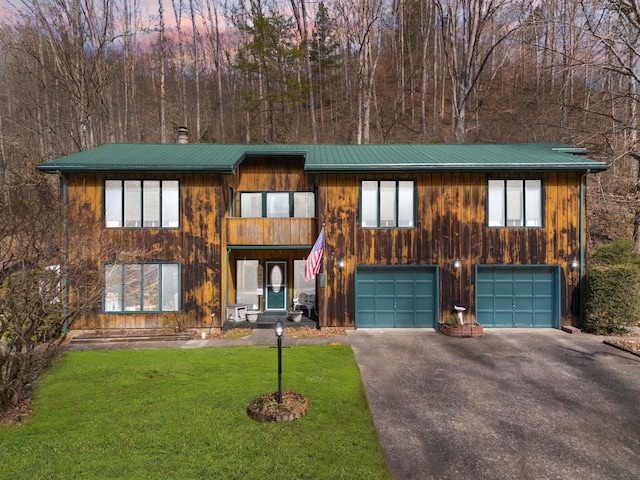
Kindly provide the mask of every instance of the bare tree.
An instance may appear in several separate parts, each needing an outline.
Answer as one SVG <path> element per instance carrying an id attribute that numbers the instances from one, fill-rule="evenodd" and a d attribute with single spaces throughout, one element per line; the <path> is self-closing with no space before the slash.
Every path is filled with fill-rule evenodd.
<path id="1" fill-rule="evenodd" d="M 158 0 L 159 8 L 159 47 L 160 79 L 160 127 L 161 143 L 167 143 L 166 111 L 166 97 L 165 80 L 166 72 L 165 29 L 163 3 L 163 0 Z"/>
<path id="2" fill-rule="evenodd" d="M 296 19 L 296 23 L 301 43 L 304 50 L 304 59 L 306 80 L 308 92 L 309 104 L 309 113 L 312 135 L 312 142 L 317 144 L 317 128 L 313 82 L 313 77 L 311 63 L 309 38 L 307 26 L 307 17 L 305 0 L 290 0 L 294 15 Z"/>
<path id="3" fill-rule="evenodd" d="M 613 92 L 618 98 L 625 99 L 627 106 L 619 113 L 612 109 L 611 115 L 615 123 L 622 125 L 625 131 L 622 156 L 628 155 L 636 161 L 636 171 L 634 188 L 635 192 L 633 234 L 636 252 L 640 254 L 640 154 L 637 131 L 638 127 L 638 103 L 640 99 L 638 92 L 638 85 L 640 81 L 640 3 L 636 0 L 607 0 L 604 8 L 584 1 L 580 2 L 589 31 L 600 43 L 602 53 L 599 67 L 619 78 L 619 82 L 609 82 L 610 86 L 617 86 L 617 91 Z"/>
<path id="4" fill-rule="evenodd" d="M 457 143 L 465 142 L 467 131 L 466 111 L 469 98 L 496 47 L 502 43 L 517 27 L 505 22 L 500 26 L 500 15 L 510 4 L 511 0 L 434 0 L 440 25 L 441 40 L 446 62 L 446 66 L 451 83 L 453 128 L 454 138 Z M 497 24 L 499 31 L 496 35 L 491 35 Z"/>

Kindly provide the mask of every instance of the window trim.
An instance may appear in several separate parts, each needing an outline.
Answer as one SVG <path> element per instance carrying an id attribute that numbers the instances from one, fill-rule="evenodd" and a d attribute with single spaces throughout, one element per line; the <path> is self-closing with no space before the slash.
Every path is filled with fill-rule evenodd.
<path id="1" fill-rule="evenodd" d="M 539 229 L 545 227 L 545 181 L 541 178 L 493 178 L 489 177 L 486 183 L 486 227 L 495 229 L 499 228 L 518 229 Z M 518 181 L 522 182 L 521 190 L 522 214 L 522 225 L 508 225 L 507 210 L 508 210 L 507 181 Z M 527 225 L 527 212 L 526 183 L 529 181 L 536 181 L 540 182 L 540 202 L 539 206 L 540 216 L 540 225 Z M 502 215 L 503 223 L 500 225 L 490 225 L 490 206 L 489 184 L 493 181 L 502 182 Z"/>
<path id="2" fill-rule="evenodd" d="M 170 313 L 176 313 L 181 311 L 182 291 L 181 264 L 178 262 L 135 262 L 127 263 L 105 262 L 102 267 L 103 292 L 102 309 L 102 314 L 147 314 Z M 145 309 L 144 300 L 144 266 L 158 266 L 158 309 Z M 177 303 L 174 309 L 163 309 L 163 269 L 165 265 L 177 267 Z M 107 269 L 111 266 L 118 266 L 122 267 L 121 279 L 119 285 L 119 294 L 120 310 L 109 310 L 106 308 L 107 298 Z M 130 310 L 126 309 L 126 300 L 127 296 L 126 287 L 126 267 L 138 266 L 140 270 L 139 282 L 140 290 L 138 302 L 138 309 Z"/>
<path id="3" fill-rule="evenodd" d="M 106 229 L 151 230 L 176 230 L 180 228 L 181 218 L 181 206 L 180 202 L 181 194 L 181 184 L 180 180 L 174 178 L 156 179 L 148 178 L 144 179 L 138 178 L 132 178 L 118 179 L 106 178 L 103 182 L 103 215 L 104 219 L 103 224 Z M 145 190 L 144 186 L 145 182 L 159 182 L 159 201 L 158 206 L 159 222 L 159 226 L 144 226 L 145 219 L 144 217 L 145 207 Z M 126 201 L 125 182 L 129 181 L 140 182 L 139 198 L 140 226 L 126 226 Z M 165 182 L 173 182 L 177 183 L 177 211 L 176 213 L 177 225 L 173 226 L 164 226 L 164 207 L 163 202 L 166 196 L 163 191 L 169 187 L 164 187 Z M 107 182 L 119 182 L 120 186 L 119 190 L 120 226 L 109 226 L 107 223 L 107 213 L 108 209 L 107 200 Z"/>
<path id="4" fill-rule="evenodd" d="M 238 192 L 239 202 L 239 218 L 267 218 L 271 219 L 284 218 L 317 218 L 317 196 L 315 192 L 306 190 L 292 191 L 273 191 L 247 190 Z M 282 217 L 268 216 L 269 209 L 267 199 L 269 194 L 288 194 L 289 198 L 289 215 L 286 217 Z M 314 206 L 313 216 L 309 217 L 295 217 L 295 194 L 304 193 L 312 195 L 314 202 L 313 208 Z M 243 194 L 261 194 L 261 217 L 242 217 L 243 205 Z"/>
<path id="5" fill-rule="evenodd" d="M 360 179 L 359 215 L 358 224 L 361 229 L 413 229 L 417 228 L 417 191 L 415 179 L 379 179 L 375 180 L 369 179 Z M 381 190 L 380 186 L 381 182 L 391 182 L 395 183 L 395 226 L 380 226 L 380 212 Z M 375 226 L 363 225 L 363 182 L 377 182 L 376 192 L 377 198 Z M 402 206 L 400 200 L 400 182 L 411 182 L 412 186 L 412 208 L 413 212 L 411 221 L 411 225 L 403 226 L 399 225 L 400 213 Z"/>

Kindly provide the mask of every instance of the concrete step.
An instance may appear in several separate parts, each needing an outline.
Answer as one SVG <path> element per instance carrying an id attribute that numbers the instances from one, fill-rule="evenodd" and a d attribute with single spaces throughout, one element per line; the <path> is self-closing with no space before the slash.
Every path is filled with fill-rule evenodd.
<path id="1" fill-rule="evenodd" d="M 84 334 L 74 337 L 69 341 L 72 343 L 103 343 L 126 342 L 137 342 L 160 341 L 185 341 L 190 339 L 193 333 L 167 333 L 163 334 L 159 333 L 133 333 L 131 334 L 103 334 L 99 335 L 93 334 Z"/>

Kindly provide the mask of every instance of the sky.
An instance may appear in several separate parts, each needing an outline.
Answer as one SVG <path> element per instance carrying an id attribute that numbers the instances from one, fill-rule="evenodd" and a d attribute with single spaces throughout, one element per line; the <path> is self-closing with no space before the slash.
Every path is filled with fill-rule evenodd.
<path id="1" fill-rule="evenodd" d="M 8 17 L 11 9 L 8 0 L 0 0 L 0 22 L 4 22 Z"/>

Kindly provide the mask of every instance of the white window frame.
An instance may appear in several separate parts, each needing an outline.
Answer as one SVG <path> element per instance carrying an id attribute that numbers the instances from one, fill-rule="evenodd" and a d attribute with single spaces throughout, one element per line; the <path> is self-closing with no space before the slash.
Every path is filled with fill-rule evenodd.
<path id="1" fill-rule="evenodd" d="M 361 228 L 414 228 L 416 216 L 415 181 L 411 180 L 362 180 L 361 185 L 360 222 Z"/>
<path id="2" fill-rule="evenodd" d="M 500 228 L 541 228 L 544 224 L 544 205 L 543 182 L 539 179 L 489 179 L 487 185 L 487 223 L 489 227 Z"/>
<path id="3" fill-rule="evenodd" d="M 106 228 L 130 228 L 161 229 L 180 228 L 180 188 L 178 180 L 110 180 L 105 180 L 104 189 L 104 204 L 105 224 Z"/>

